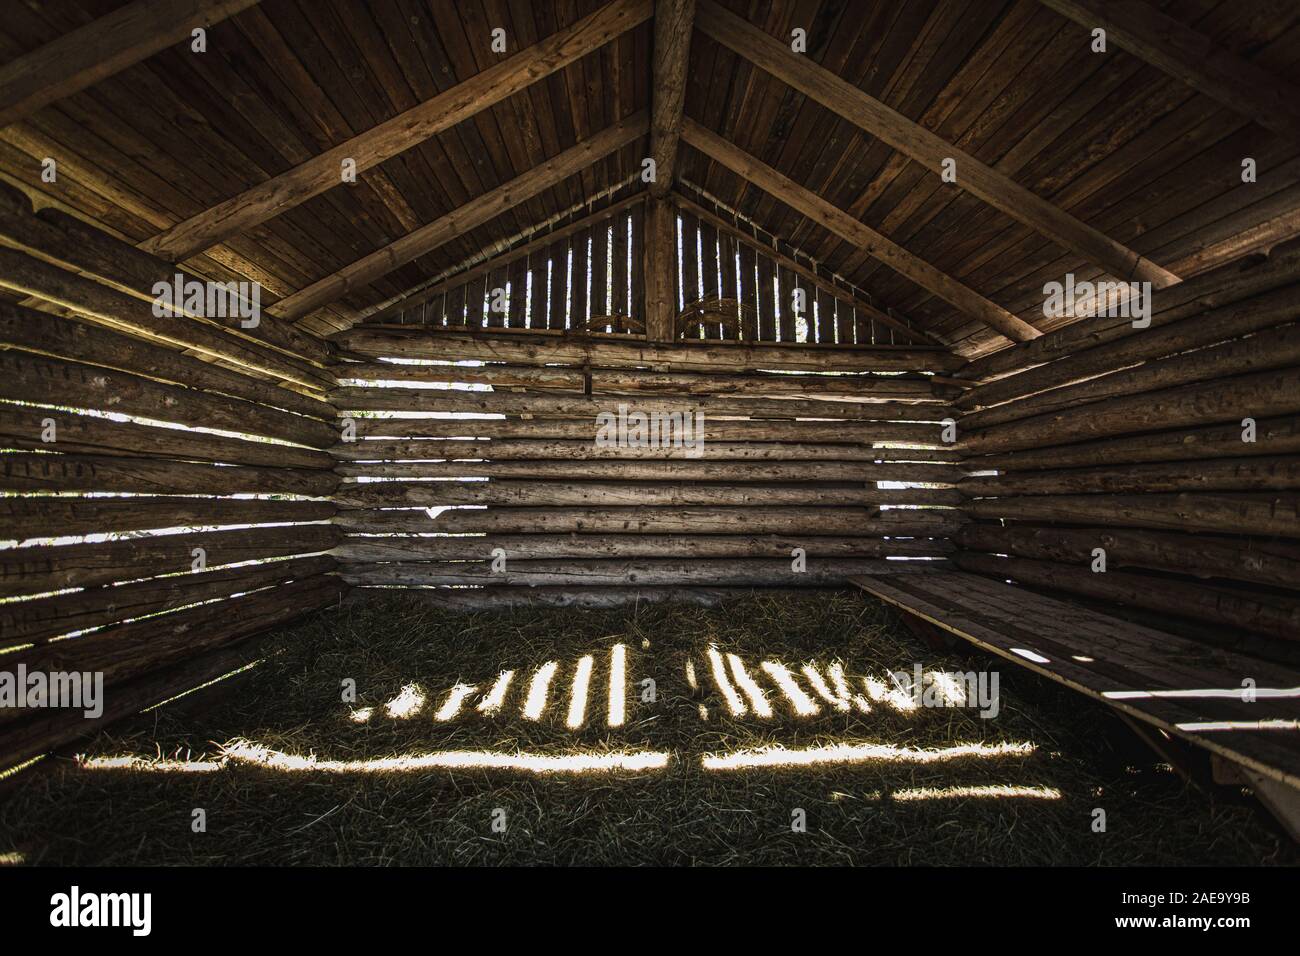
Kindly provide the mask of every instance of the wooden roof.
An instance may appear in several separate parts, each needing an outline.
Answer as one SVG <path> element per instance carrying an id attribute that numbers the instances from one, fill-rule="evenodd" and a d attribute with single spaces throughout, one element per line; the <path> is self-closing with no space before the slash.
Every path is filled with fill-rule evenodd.
<path id="1" fill-rule="evenodd" d="M 300 292 L 282 311 L 322 335 L 510 239 L 519 242 L 642 188 L 639 166 L 652 149 L 648 118 L 656 93 L 651 0 L 534 2 L 498 0 L 175 0 L 126 4 L 113 0 L 8 4 L 0 52 L 0 178 L 211 278 L 259 279 L 269 301 Z M 1090 278 L 1129 260 L 1132 275 L 1183 279 L 1294 236 L 1300 223 L 1300 139 L 1288 95 L 1300 82 L 1300 7 L 1286 0 L 1251 3 L 1211 0 L 1108 4 L 1108 52 L 1090 50 L 1094 0 L 914 0 L 865 6 L 838 0 L 700 0 L 692 14 L 684 114 L 673 188 L 784 240 L 962 354 L 974 356 L 1009 344 L 1004 335 L 829 228 L 827 215 L 810 215 L 700 149 L 715 136 L 886 238 L 916 260 L 1042 332 L 1062 322 L 1042 317 L 1042 284 L 1069 271 Z M 249 213 L 250 192 L 336 163 L 355 148 L 360 168 L 355 185 L 329 181 L 302 194 L 277 193 Z M 519 201 L 506 190 L 483 222 L 464 215 L 467 205 L 530 172 L 543 187 Z M 372 129 L 437 97 L 420 127 L 390 129 L 386 147 L 367 159 Z M 957 183 L 941 182 L 926 134 L 939 137 L 957 159 Z M 614 148 L 584 159 L 570 151 L 622 123 Z M 903 118 L 893 134 L 864 127 L 879 103 Z M 190 52 L 190 28 L 208 22 L 207 53 Z M 807 30 L 807 52 L 787 52 L 795 28 Z M 197 247 L 176 224 L 210 228 Z M 1258 182 L 1242 183 L 1241 162 L 1256 159 Z M 40 179 L 45 156 L 59 162 L 56 182 Z M 506 54 L 490 49 L 496 27 L 506 30 Z M 764 38 L 785 47 L 784 57 L 766 56 Z M 791 84 L 796 81 L 829 91 L 814 98 Z"/>

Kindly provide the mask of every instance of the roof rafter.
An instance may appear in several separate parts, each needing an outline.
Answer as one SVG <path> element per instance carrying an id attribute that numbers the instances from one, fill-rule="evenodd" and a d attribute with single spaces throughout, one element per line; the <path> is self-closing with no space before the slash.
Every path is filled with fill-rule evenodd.
<path id="1" fill-rule="evenodd" d="M 553 158 L 362 258 L 286 297 L 270 310 L 281 317 L 296 320 L 358 288 L 369 284 L 464 233 L 503 213 L 644 136 L 649 132 L 649 115 L 643 110 L 611 126 Z"/>
<path id="2" fill-rule="evenodd" d="M 1034 327 L 931 265 L 817 195 L 691 119 L 687 117 L 683 125 L 683 140 L 748 181 L 848 241 L 870 253 L 873 257 L 963 312 L 1016 341 L 1026 341 L 1040 334 Z"/>
<path id="3" fill-rule="evenodd" d="M 1108 38 L 1133 55 L 1181 81 L 1233 111 L 1274 132 L 1294 140 L 1300 140 L 1300 88 L 1229 52 L 1201 33 L 1177 21 L 1147 3 L 1134 0 L 1040 0 L 1045 6 L 1086 28 L 1103 28 Z"/>
<path id="4" fill-rule="evenodd" d="M 260 2 L 260 0 L 136 0 L 0 67 L 0 128 L 13 124 L 52 102 L 70 96 L 147 58 L 174 43 L 189 37 L 195 28 L 211 26 Z"/>
<path id="5" fill-rule="evenodd" d="M 787 45 L 710 0 L 701 0 L 696 20 L 701 32 L 855 125 L 937 172 L 949 158 L 956 161 L 957 185 L 1025 225 L 1124 280 L 1151 282 L 1156 289 L 1179 283 L 1180 278 L 1028 190 L 804 56 L 792 52 Z"/>
<path id="6" fill-rule="evenodd" d="M 589 54 L 651 17 L 652 0 L 614 0 L 583 19 L 440 94 L 272 178 L 175 225 L 140 245 L 145 251 L 177 260 L 187 259 L 232 236 L 248 230 L 343 182 L 339 170 L 344 159 L 354 159 L 358 173 L 377 165 L 466 120 Z"/>

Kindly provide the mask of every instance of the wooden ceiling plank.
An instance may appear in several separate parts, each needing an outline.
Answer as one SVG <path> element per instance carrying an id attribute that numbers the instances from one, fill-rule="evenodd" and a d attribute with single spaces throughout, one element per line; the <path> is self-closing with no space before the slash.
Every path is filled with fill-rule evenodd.
<path id="1" fill-rule="evenodd" d="M 1113 240 L 1004 176 L 871 96 L 807 59 L 791 52 L 783 43 L 709 0 L 701 0 L 696 18 L 700 30 L 839 115 L 937 172 L 947 158 L 956 160 L 958 185 L 1017 220 L 1128 281 L 1150 281 L 1155 288 L 1163 288 L 1180 282 L 1180 278 Z"/>
<path id="2" fill-rule="evenodd" d="M 455 210 L 277 302 L 273 312 L 283 318 L 296 320 L 358 288 L 369 284 L 462 234 L 505 212 L 647 134 L 649 130 L 648 116 L 643 111 L 606 129 L 549 161 L 482 195 Z"/>
<path id="3" fill-rule="evenodd" d="M 211 26 L 255 4 L 261 0 L 137 0 L 0 67 L 0 128 L 13 124 L 52 102 L 70 96 L 151 56 L 171 44 L 190 37 L 192 29 Z"/>
<path id="4" fill-rule="evenodd" d="M 339 172 L 343 158 L 353 159 L 360 173 L 475 115 L 593 51 L 651 16 L 651 0 L 614 0 L 567 29 L 478 74 L 451 89 L 352 138 L 283 173 L 160 233 L 141 247 L 151 253 L 182 261 L 236 234 L 243 232 L 341 183 Z"/>
<path id="5" fill-rule="evenodd" d="M 810 218 L 820 222 L 847 241 L 865 249 L 895 270 L 971 316 L 1016 341 L 1027 341 L 1040 335 L 1034 327 L 950 277 L 818 196 L 687 117 L 683 125 L 683 140 L 749 182 L 775 196 Z"/>
<path id="6" fill-rule="evenodd" d="M 1088 29 L 1103 28 L 1109 41 L 1181 81 L 1224 106 L 1291 140 L 1300 141 L 1300 88 L 1217 45 L 1210 38 L 1140 0 L 1040 0 L 1049 8 Z"/>

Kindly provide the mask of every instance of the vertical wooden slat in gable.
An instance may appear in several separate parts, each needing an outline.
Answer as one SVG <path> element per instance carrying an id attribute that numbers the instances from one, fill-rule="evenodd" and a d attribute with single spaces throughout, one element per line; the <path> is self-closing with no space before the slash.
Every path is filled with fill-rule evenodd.
<path id="1" fill-rule="evenodd" d="M 777 276 L 779 289 L 779 296 L 777 302 L 777 310 L 781 340 L 785 342 L 794 342 L 799 340 L 798 333 L 799 324 L 794 307 L 795 291 L 801 281 L 797 275 L 783 266 L 778 266 Z"/>
<path id="2" fill-rule="evenodd" d="M 762 341 L 775 341 L 777 337 L 776 317 L 773 287 L 775 268 L 773 260 L 760 251 L 757 256 L 758 337 Z"/>
<path id="3" fill-rule="evenodd" d="M 683 285 L 682 296 L 683 307 L 688 308 L 700 300 L 699 281 L 700 270 L 698 244 L 699 224 L 697 217 L 687 212 L 682 212 L 680 225 L 681 233 L 680 241 Z M 692 333 L 691 338 L 697 337 L 697 333 Z"/>
<path id="4" fill-rule="evenodd" d="M 701 221 L 699 228 L 701 255 L 701 281 L 704 300 L 716 300 L 720 295 L 720 288 L 718 272 L 718 251 L 717 247 L 718 235 L 716 227 Z M 721 325 L 711 325 L 706 328 L 706 337 L 722 339 L 732 335 Z"/>
<path id="5" fill-rule="evenodd" d="M 758 319 L 758 302 L 755 278 L 756 264 L 756 255 L 755 248 L 747 242 L 740 242 L 739 247 L 739 265 L 740 271 L 738 295 L 741 305 L 741 325 L 743 332 L 742 337 L 753 342 L 759 338 Z"/>
<path id="6" fill-rule="evenodd" d="M 832 295 L 823 287 L 819 286 L 816 293 L 816 298 L 819 326 L 819 341 L 826 344 L 834 344 L 838 343 L 835 307 L 835 301 Z"/>
<path id="7" fill-rule="evenodd" d="M 854 343 L 854 311 L 852 306 L 836 296 L 836 313 L 837 341 L 841 344 L 849 345 Z"/>
<path id="8" fill-rule="evenodd" d="M 575 328 L 583 326 L 588 317 L 588 298 L 589 266 L 588 249 L 591 238 L 591 229 L 584 229 L 577 232 L 572 238 L 572 278 L 571 283 L 572 299 L 567 328 Z"/>
<path id="9" fill-rule="evenodd" d="M 612 249 L 610 266 L 611 292 L 611 314 L 624 316 L 628 314 L 629 274 L 627 261 L 628 251 L 627 226 L 627 216 L 625 211 L 619 211 L 610 222 L 612 237 Z M 621 320 L 614 324 L 614 331 L 625 331 L 627 327 Z"/>
<path id="10" fill-rule="evenodd" d="M 590 306 L 590 314 L 593 320 L 609 315 L 608 300 L 608 264 L 609 222 L 602 222 L 592 228 L 591 261 L 590 267 L 591 275 L 591 282 L 589 294 Z M 596 327 L 603 330 L 607 325 L 602 322 Z"/>
<path id="11" fill-rule="evenodd" d="M 736 301 L 739 297 L 737 287 L 736 244 L 732 236 L 722 232 L 719 236 L 719 267 L 721 275 L 720 295 L 724 299 Z M 735 312 L 736 327 L 744 338 L 743 327 L 740 318 L 739 312 Z"/>
<path id="12" fill-rule="evenodd" d="M 554 244 L 550 249 L 551 267 L 551 297 L 547 328 L 552 329 L 562 329 L 566 327 L 566 319 L 568 311 L 569 283 L 569 242 L 567 237 Z"/>
<path id="13" fill-rule="evenodd" d="M 534 252 L 528 256 L 531 280 L 530 285 L 530 300 L 527 327 L 534 329 L 545 329 L 547 325 L 549 269 L 549 250 L 543 249 Z"/>
<path id="14" fill-rule="evenodd" d="M 644 219 L 643 205 L 639 203 L 630 208 L 631 236 L 631 315 L 637 322 L 639 328 L 644 329 L 646 321 L 645 296 Z"/>
<path id="15" fill-rule="evenodd" d="M 448 291 L 445 302 L 444 311 L 444 323 L 449 326 L 464 326 L 465 322 L 464 313 L 465 306 L 464 301 L 465 290 L 464 286 L 460 285 Z"/>
<path id="16" fill-rule="evenodd" d="M 486 284 L 486 278 L 481 276 L 470 281 L 466 286 L 466 317 L 467 325 L 471 328 L 481 327 L 484 319 L 484 299 Z"/>
<path id="17" fill-rule="evenodd" d="M 508 326 L 512 328 L 523 328 L 526 310 L 527 281 L 528 271 L 526 258 L 521 257 L 510 264 L 507 270 L 509 295 Z"/>

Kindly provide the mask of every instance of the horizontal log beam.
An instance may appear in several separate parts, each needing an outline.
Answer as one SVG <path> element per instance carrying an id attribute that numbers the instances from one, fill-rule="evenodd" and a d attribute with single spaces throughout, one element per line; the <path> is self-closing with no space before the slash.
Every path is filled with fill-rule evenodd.
<path id="1" fill-rule="evenodd" d="M 504 571 L 494 574 L 488 561 L 471 565 L 463 563 L 432 563 L 343 566 L 339 574 L 348 583 L 361 586 L 487 585 L 525 587 L 550 586 L 769 586 L 788 587 L 840 585 L 849 574 L 917 573 L 946 563 L 941 559 L 907 562 L 842 557 L 823 561 L 809 559 L 804 572 L 793 572 L 789 557 L 774 559 L 750 558 L 715 560 L 636 559 L 628 560 L 510 561 Z"/>
<path id="2" fill-rule="evenodd" d="M 423 538 L 382 538 L 348 537 L 331 552 L 344 563 L 490 560 L 496 548 L 505 551 L 508 560 L 570 558 L 785 558 L 788 562 L 794 549 L 802 548 L 808 557 L 929 557 L 950 554 L 954 545 L 942 538 L 916 540 L 834 536 L 733 534 L 719 535 L 591 534 L 529 534 L 521 535 L 478 535 Z"/>
<path id="3" fill-rule="evenodd" d="M 963 550 L 1000 553 L 1090 568 L 1094 560 L 1093 549 L 1104 548 L 1107 567 L 1131 567 L 1190 575 L 1199 578 L 1223 578 L 1262 585 L 1293 588 L 1300 579 L 1300 544 L 1247 538 L 1236 536 L 1223 538 L 1132 529 L 1101 528 L 1069 529 L 1051 527 L 970 523 L 958 531 L 957 542 Z"/>
<path id="4" fill-rule="evenodd" d="M 409 598 L 444 610 L 477 611 L 540 607 L 555 608 L 574 608 L 590 610 L 636 607 L 658 603 L 672 603 L 716 607 L 727 602 L 753 598 L 756 594 L 777 599 L 808 596 L 809 589 L 764 588 L 758 591 L 746 588 L 686 587 L 492 587 L 433 588 L 414 589 L 406 593 Z"/>
<path id="5" fill-rule="evenodd" d="M 234 398 L 172 385 L 105 368 L 58 360 L 18 350 L 0 351 L 0 399 L 126 414 L 148 419 L 279 439 L 318 448 L 328 447 L 338 442 L 339 432 L 325 422 Z"/>
<path id="6" fill-rule="evenodd" d="M 1143 464 L 1018 473 L 989 477 L 967 478 L 958 485 L 964 494 L 974 497 L 1002 497 L 1030 495 L 1091 493 L 1130 494 L 1194 491 L 1300 491 L 1300 456 L 1260 457 L 1250 458 Z"/>
<path id="7" fill-rule="evenodd" d="M 617 448 L 597 445 L 589 438 L 585 440 L 503 439 L 475 441 L 421 439 L 407 440 L 373 439 L 339 444 L 330 451 L 343 462 L 362 461 L 488 459 L 494 463 L 557 460 L 567 462 L 581 461 L 646 462 L 691 461 L 685 449 L 656 447 Z M 888 460 L 896 456 L 906 459 L 910 453 L 859 445 L 814 444 L 791 442 L 706 442 L 700 447 L 699 462 L 772 462 L 776 461 L 855 462 L 872 467 L 870 474 L 892 473 L 897 466 Z M 907 473 L 928 476 L 893 480 L 951 481 L 963 473 L 952 464 L 906 464 Z M 909 455 L 934 456 L 935 452 L 926 451 Z"/>
<path id="8" fill-rule="evenodd" d="M 529 391 L 585 392 L 589 377 L 591 393 L 621 393 L 662 392 L 701 396 L 715 395 L 780 396 L 802 397 L 843 396 L 863 400 L 901 400 L 922 403 L 938 403 L 930 379 L 872 375 L 868 373 L 796 374 L 665 372 L 636 369 L 594 369 L 512 366 L 461 366 L 376 362 L 344 364 L 336 367 L 340 382 L 400 382 L 487 384 L 496 389 L 521 389 Z"/>
<path id="9" fill-rule="evenodd" d="M 1293 283 L 1300 272 L 1300 239 L 1275 246 L 1264 261 L 1235 261 L 1187 280 L 1152 297 L 1151 327 L 1145 330 L 1134 329 L 1130 316 L 1098 316 L 1080 319 L 1046 333 L 1037 339 L 997 351 L 970 362 L 960 371 L 963 377 L 975 380 L 989 379 L 1072 355 L 1214 309 L 1218 309 Z"/>
<path id="10" fill-rule="evenodd" d="M 336 562 L 332 557 L 322 555 L 271 562 L 255 566 L 220 569 L 96 588 L 38 599 L 0 604 L 0 645 L 7 647 L 174 610 L 201 602 L 313 577 L 334 569 Z"/>
<path id="11" fill-rule="evenodd" d="M 1215 532 L 1300 538 L 1300 495 L 1293 493 L 1223 493 L 1028 496 L 1005 499 L 978 499 L 969 501 L 960 509 L 971 518 L 1136 527 L 1191 532 Z"/>
<path id="12" fill-rule="evenodd" d="M 969 455 L 1004 452 L 1131 433 L 1238 421 L 1248 417 L 1259 419 L 1300 412 L 1300 368 L 1263 372 L 1202 382 L 1096 402 L 1052 414 L 1040 415 L 996 426 L 962 437 L 961 446 Z"/>
<path id="13" fill-rule="evenodd" d="M 789 462 L 680 460 L 674 461 L 636 460 L 630 461 L 577 459 L 570 461 L 543 460 L 464 462 L 387 461 L 340 465 L 336 470 L 341 476 L 398 479 L 442 477 L 486 477 L 492 479 L 525 478 L 582 481 L 589 480 L 727 482 L 904 482 L 955 483 L 962 474 L 950 465 L 825 461 L 793 461 Z"/>
<path id="14" fill-rule="evenodd" d="M 0 528 L 7 539 L 21 541 L 29 539 L 157 529 L 316 521 L 330 519 L 337 510 L 332 503 L 314 501 L 165 497 L 84 498 L 32 496 L 0 498 Z M 286 536 L 293 530 L 285 529 Z"/>
<path id="15" fill-rule="evenodd" d="M 803 443 L 861 443 L 884 442 L 939 445 L 943 431 L 938 424 L 906 422 L 852 422 L 706 419 L 703 434 L 705 446 L 713 442 L 791 441 Z M 594 441 L 598 427 L 594 420 L 584 421 L 541 419 L 499 420 L 396 418 L 392 419 L 356 419 L 356 436 L 429 437 L 471 437 L 584 438 L 589 442 Z M 919 460 L 939 460 L 927 457 Z"/>
<path id="16" fill-rule="evenodd" d="M 614 508 L 495 508 L 479 509 L 452 508 L 432 519 L 423 511 L 353 509 L 340 511 L 333 522 L 351 533 L 454 534 L 479 532 L 521 534 L 543 533 L 732 534 L 740 527 L 753 534 L 783 534 L 930 537 L 947 537 L 967 520 L 952 509 L 908 509 L 886 510 L 841 507 L 767 508 L 730 507 L 688 508 L 620 507 Z"/>
<path id="17" fill-rule="evenodd" d="M 0 454 L 0 490 L 26 492 L 122 492 L 163 495 L 268 493 L 317 497 L 328 496 L 339 483 L 339 477 L 330 472 L 268 467 L 249 467 L 89 455 L 9 452 Z"/>
<path id="18" fill-rule="evenodd" d="M 966 427 L 977 429 L 1117 397 L 1170 388 L 1191 383 L 1300 364 L 1300 323 L 1260 331 L 1250 336 L 1182 354 L 1159 359 L 971 414 L 962 419 Z"/>
<path id="19" fill-rule="evenodd" d="M 87 588 L 126 580 L 189 571 L 193 566 L 195 548 L 202 548 L 209 568 L 275 557 L 331 550 L 343 536 L 333 525 L 317 524 L 148 536 L 91 543 L 0 549 L 0 598 L 72 588 Z"/>
<path id="20" fill-rule="evenodd" d="M 853 347 L 798 344 L 774 345 L 750 345 L 737 342 L 681 343 L 648 343 L 643 340 L 618 341 L 558 334 L 522 334 L 511 331 L 472 333 L 379 326 L 358 326 L 330 337 L 345 351 L 365 357 L 458 361 L 469 360 L 539 366 L 560 364 L 612 368 L 648 368 L 660 371 L 697 371 L 709 373 L 753 370 L 883 372 L 950 372 L 963 365 L 961 358 L 943 350 L 921 347 Z"/>
<path id="21" fill-rule="evenodd" d="M 470 481 L 390 482 L 346 483 L 340 486 L 333 499 L 342 507 L 430 507 L 471 504 L 518 506 L 662 506 L 681 507 L 711 505 L 729 506 L 810 505 L 847 506 L 876 506 L 884 504 L 956 505 L 964 499 L 956 491 L 941 489 L 879 489 L 865 486 L 833 487 L 817 484 L 779 485 L 709 485 L 696 483 L 562 482 L 494 480 L 487 482 Z"/>
<path id="22" fill-rule="evenodd" d="M 1257 420 L 1255 442 L 1243 441 L 1244 430 L 1240 422 L 1086 442 L 1078 444 L 1037 448 L 968 459 L 965 466 L 971 470 L 1021 471 L 1159 461 L 1201 461 L 1250 455 L 1284 455 L 1300 453 L 1300 417 L 1292 416 Z"/>
<path id="23" fill-rule="evenodd" d="M 325 402 L 181 353 L 171 345 L 148 341 L 123 332 L 6 303 L 0 303 L 0 349 L 10 347 L 61 359 L 118 369 L 142 377 L 217 393 L 323 420 L 331 420 L 336 416 L 333 407 Z"/>
<path id="24" fill-rule="evenodd" d="M 647 414 L 681 414 L 723 417 L 837 419 L 864 421 L 918 421 L 939 422 L 953 414 L 950 406 L 893 402 L 824 401 L 789 398 L 716 398 L 708 396 L 631 395 L 563 396 L 477 392 L 443 389 L 378 387 L 347 387 L 329 392 L 331 402 L 344 414 L 354 411 L 459 412 L 595 420 L 603 413 L 618 415 L 620 405 Z"/>
<path id="25" fill-rule="evenodd" d="M 1158 359 L 1284 325 L 1300 316 L 1300 284 L 1269 293 L 1168 325 L 1140 330 L 1125 338 L 1072 354 L 1059 360 L 967 391 L 954 404 L 964 409 L 985 408 L 991 412 L 978 414 L 1010 413 L 1019 403 L 1006 410 L 992 410 L 992 406 L 1061 387 L 1152 359 Z"/>
<path id="26" fill-rule="evenodd" d="M 0 447 L 49 452 L 55 450 L 68 454 L 115 456 L 127 458 L 165 458 L 220 462 L 228 464 L 296 469 L 331 470 L 336 462 L 327 452 L 270 442 L 248 441 L 238 438 L 147 425 L 51 409 L 0 403 Z M 52 444 L 43 441 L 46 420 L 54 421 L 56 441 Z"/>

